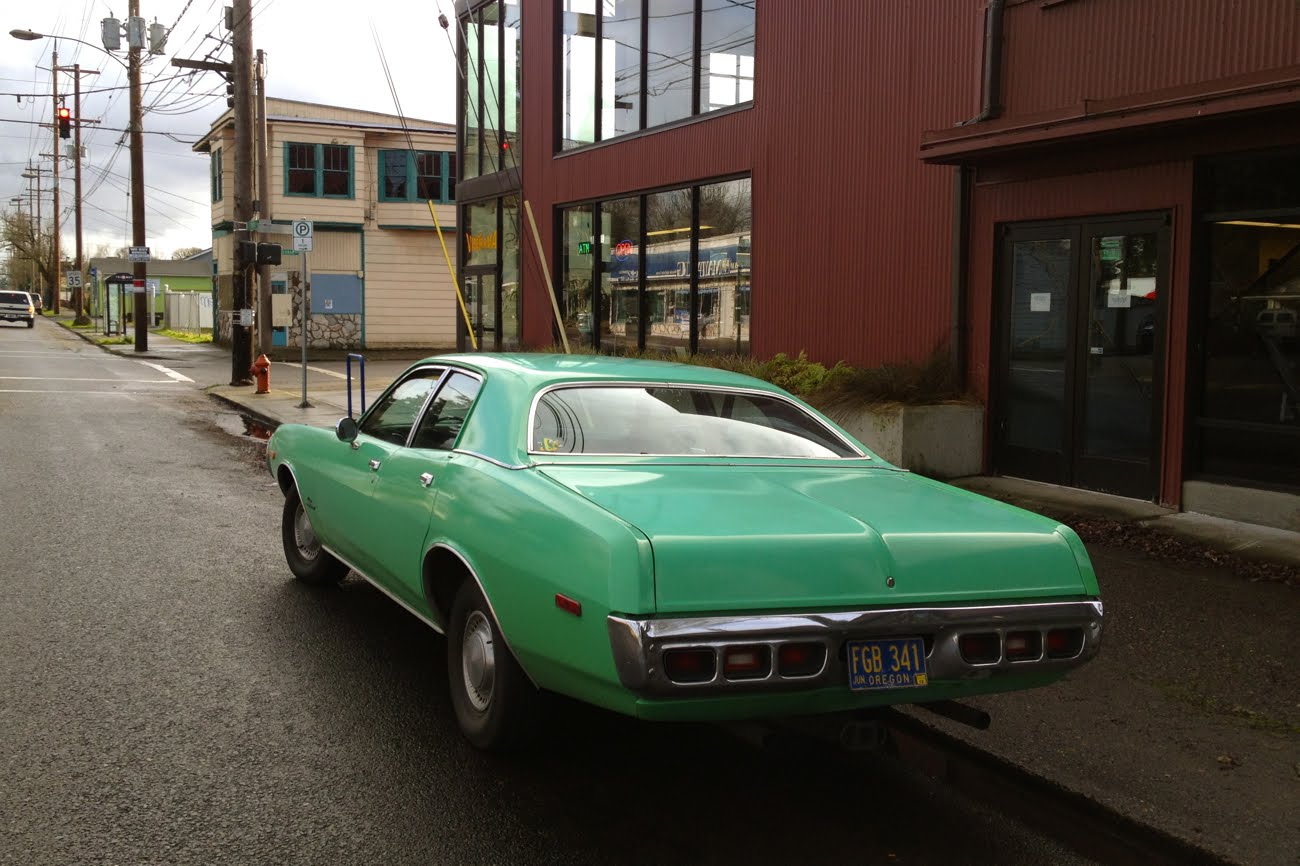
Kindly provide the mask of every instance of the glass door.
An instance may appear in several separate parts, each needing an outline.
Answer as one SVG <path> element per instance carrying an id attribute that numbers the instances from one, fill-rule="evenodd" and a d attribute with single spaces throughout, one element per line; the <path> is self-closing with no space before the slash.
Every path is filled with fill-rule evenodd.
<path id="1" fill-rule="evenodd" d="M 999 339 L 994 398 L 993 460 L 995 472 L 1153 500 L 1157 494 L 1165 286 L 1168 259 L 1165 217 L 1008 227 L 1002 239 Z"/>
<path id="2" fill-rule="evenodd" d="M 476 345 L 478 351 L 500 351 L 501 347 L 497 328 L 498 278 L 495 268 L 486 270 L 476 269 L 466 271 L 464 278 L 464 297 L 470 325 L 474 335 L 474 341 L 466 340 L 465 349 L 473 349 Z"/>

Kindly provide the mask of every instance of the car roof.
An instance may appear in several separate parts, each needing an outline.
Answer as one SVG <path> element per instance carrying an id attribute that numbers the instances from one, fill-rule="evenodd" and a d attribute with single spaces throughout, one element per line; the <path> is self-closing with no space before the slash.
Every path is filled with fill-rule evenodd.
<path id="1" fill-rule="evenodd" d="M 692 384 L 780 391 L 774 385 L 752 377 L 726 370 L 705 366 L 646 359 L 587 354 L 502 353 L 463 353 L 434 356 L 420 363 L 450 363 L 478 370 L 486 374 L 502 373 L 519 381 L 531 390 L 570 383 L 598 381 L 649 381 L 676 384 Z"/>

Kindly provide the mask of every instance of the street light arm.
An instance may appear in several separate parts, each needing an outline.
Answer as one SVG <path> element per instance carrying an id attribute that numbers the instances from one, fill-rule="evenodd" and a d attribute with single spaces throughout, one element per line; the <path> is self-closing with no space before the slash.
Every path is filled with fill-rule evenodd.
<path id="1" fill-rule="evenodd" d="M 13 29 L 8 32 L 12 37 L 24 41 L 34 41 L 44 38 L 50 38 L 56 41 L 61 40 L 71 41 L 92 48 L 105 54 L 124 68 L 129 68 L 127 63 L 123 61 L 114 54 L 103 47 L 87 41 L 65 36 L 56 36 L 23 29 Z"/>

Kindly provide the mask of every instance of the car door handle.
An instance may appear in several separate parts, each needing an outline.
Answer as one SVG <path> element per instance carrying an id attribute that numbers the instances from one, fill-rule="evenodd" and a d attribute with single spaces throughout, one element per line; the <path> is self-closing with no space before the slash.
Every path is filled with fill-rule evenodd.
<path id="1" fill-rule="evenodd" d="M 380 468 L 382 462 L 376 459 L 371 459 L 369 462 L 370 469 L 376 471 Z"/>
<path id="2" fill-rule="evenodd" d="M 421 484 L 426 488 L 430 486 L 434 479 L 434 476 L 430 473 L 426 472 L 420 475 Z"/>

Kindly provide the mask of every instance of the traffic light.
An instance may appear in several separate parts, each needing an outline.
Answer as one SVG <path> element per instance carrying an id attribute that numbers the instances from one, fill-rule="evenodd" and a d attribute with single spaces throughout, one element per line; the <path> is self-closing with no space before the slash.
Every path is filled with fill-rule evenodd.
<path id="1" fill-rule="evenodd" d="M 63 107 L 59 107 L 57 111 L 59 134 L 60 138 L 65 139 L 69 138 L 71 133 L 70 113 L 70 109 Z"/>

